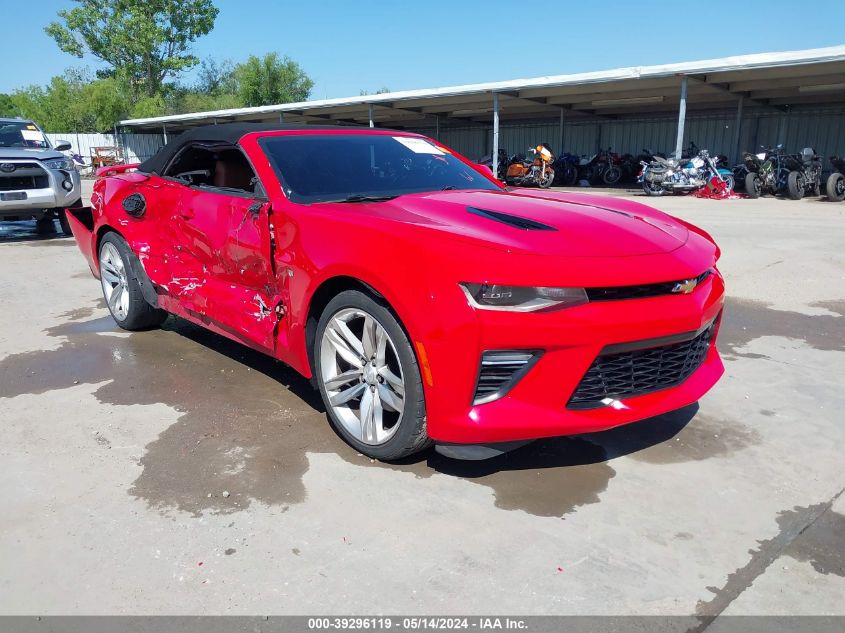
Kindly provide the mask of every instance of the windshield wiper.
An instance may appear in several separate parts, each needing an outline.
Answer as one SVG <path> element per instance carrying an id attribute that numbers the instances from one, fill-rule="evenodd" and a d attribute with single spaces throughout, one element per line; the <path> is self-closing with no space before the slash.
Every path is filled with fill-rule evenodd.
<path id="1" fill-rule="evenodd" d="M 352 194 L 341 200 L 334 201 L 334 202 L 349 203 L 372 202 L 377 202 L 388 201 L 394 199 L 399 196 L 395 195 L 380 196 L 357 194 Z"/>

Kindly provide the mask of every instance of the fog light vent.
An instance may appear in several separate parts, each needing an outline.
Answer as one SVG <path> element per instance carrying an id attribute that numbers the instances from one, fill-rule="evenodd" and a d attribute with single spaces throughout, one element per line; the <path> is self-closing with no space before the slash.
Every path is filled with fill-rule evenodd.
<path id="1" fill-rule="evenodd" d="M 484 352 L 481 357 L 480 368 L 473 404 L 481 404 L 493 401 L 507 394 L 510 390 L 530 369 L 540 356 L 540 352 L 520 350 L 499 350 Z"/>

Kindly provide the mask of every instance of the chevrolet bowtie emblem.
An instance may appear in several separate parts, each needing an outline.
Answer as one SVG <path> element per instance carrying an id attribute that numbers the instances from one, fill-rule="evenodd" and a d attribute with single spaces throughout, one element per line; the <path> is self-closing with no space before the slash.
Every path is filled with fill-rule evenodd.
<path id="1" fill-rule="evenodd" d="M 698 280 L 695 278 L 678 282 L 672 289 L 672 293 L 687 294 L 691 294 L 698 284 Z"/>

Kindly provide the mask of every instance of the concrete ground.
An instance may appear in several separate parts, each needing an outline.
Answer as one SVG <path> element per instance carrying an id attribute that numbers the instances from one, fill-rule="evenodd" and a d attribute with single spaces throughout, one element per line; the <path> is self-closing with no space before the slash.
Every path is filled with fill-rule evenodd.
<path id="1" fill-rule="evenodd" d="M 728 370 L 721 383 L 695 407 L 606 433 L 541 441 L 493 462 L 454 462 L 430 452 L 401 466 L 374 463 L 346 446 L 330 431 L 316 393 L 290 370 L 240 346 L 172 318 L 158 331 L 130 334 L 117 330 L 101 301 L 100 289 L 70 238 L 36 239 L 32 222 L 0 225 L 0 425 L 5 439 L 0 447 L 0 614 L 418 614 L 845 614 L 845 388 L 845 206 L 817 201 L 661 199 L 636 198 L 704 226 L 720 243 L 729 296 L 719 343 Z"/>

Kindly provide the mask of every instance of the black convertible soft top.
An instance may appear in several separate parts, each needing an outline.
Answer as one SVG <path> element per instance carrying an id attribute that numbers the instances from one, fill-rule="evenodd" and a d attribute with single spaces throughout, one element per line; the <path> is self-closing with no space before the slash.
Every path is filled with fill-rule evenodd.
<path id="1" fill-rule="evenodd" d="M 139 165 L 138 171 L 159 174 L 163 171 L 173 157 L 185 146 L 197 142 L 237 144 L 242 137 L 252 132 L 302 130 L 307 129 L 321 130 L 332 129 L 362 129 L 362 126 L 345 125 L 341 126 L 270 123 L 227 123 L 215 125 L 206 125 L 190 129 L 174 137 L 153 156 Z"/>

